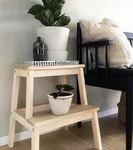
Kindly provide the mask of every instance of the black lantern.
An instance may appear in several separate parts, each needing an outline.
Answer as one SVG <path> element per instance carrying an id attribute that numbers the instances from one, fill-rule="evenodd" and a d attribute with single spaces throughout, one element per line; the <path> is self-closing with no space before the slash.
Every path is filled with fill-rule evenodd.
<path id="1" fill-rule="evenodd" d="M 46 59 L 46 50 L 47 50 L 46 46 L 42 40 L 41 37 L 37 37 L 37 41 L 33 44 L 33 60 L 36 61 L 45 61 Z"/>

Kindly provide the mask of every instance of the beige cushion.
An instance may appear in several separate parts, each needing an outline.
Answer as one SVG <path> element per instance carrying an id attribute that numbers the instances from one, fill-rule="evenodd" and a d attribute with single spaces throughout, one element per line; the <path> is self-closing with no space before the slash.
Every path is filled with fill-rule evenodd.
<path id="1" fill-rule="evenodd" d="M 115 68 L 122 68 L 129 67 L 133 62 L 133 49 L 123 32 L 115 22 L 106 18 L 104 18 L 101 23 L 91 22 L 93 21 L 80 20 L 80 24 L 82 33 L 83 42 L 95 41 L 103 39 L 107 39 L 114 40 L 114 45 L 109 46 L 109 66 Z M 99 63 L 102 63 L 100 64 L 105 65 L 105 49 L 104 47 L 100 47 L 99 50 Z M 92 54 L 94 55 L 95 53 L 94 49 L 91 49 Z"/>

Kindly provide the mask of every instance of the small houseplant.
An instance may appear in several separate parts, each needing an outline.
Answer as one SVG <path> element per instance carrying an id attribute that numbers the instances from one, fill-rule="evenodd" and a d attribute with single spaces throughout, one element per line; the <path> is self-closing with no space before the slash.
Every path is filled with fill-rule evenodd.
<path id="1" fill-rule="evenodd" d="M 63 84 L 59 84 L 54 87 L 58 90 L 54 92 L 53 92 L 49 94 L 48 93 L 48 98 L 51 109 L 53 114 L 58 115 L 63 115 L 67 113 L 68 113 L 71 103 L 72 99 L 74 94 L 68 91 L 70 91 L 74 89 L 71 85 L 65 84 L 61 85 Z"/>
<path id="2" fill-rule="evenodd" d="M 48 49 L 47 53 L 48 57 L 48 60 L 67 60 L 67 58 L 68 52 L 66 51 L 68 40 L 69 33 L 69 29 L 65 27 L 64 26 L 68 25 L 70 21 L 71 20 L 69 16 L 65 16 L 67 15 L 61 13 L 62 11 L 62 9 L 65 3 L 65 0 L 42 0 L 43 4 L 44 5 L 37 4 L 33 6 L 29 9 L 28 13 L 34 16 L 34 18 L 40 21 L 44 26 L 39 28 L 37 28 L 37 36 L 41 37 L 44 39 L 44 43 L 47 44 Z M 55 59 L 54 57 L 55 55 Z"/>

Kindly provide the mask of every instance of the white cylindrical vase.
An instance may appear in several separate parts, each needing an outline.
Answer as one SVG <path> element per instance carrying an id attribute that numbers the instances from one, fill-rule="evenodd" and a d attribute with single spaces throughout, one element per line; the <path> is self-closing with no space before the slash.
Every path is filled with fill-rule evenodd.
<path id="1" fill-rule="evenodd" d="M 61 51 L 65 51 L 67 48 L 68 39 L 69 35 L 70 29 L 63 27 L 55 27 L 51 26 L 45 27 L 46 26 L 39 28 L 37 28 L 37 35 L 38 37 L 42 37 L 44 41 L 45 45 L 46 44 L 49 51 L 53 51 L 56 50 Z"/>
<path id="2" fill-rule="evenodd" d="M 47 60 L 50 61 L 67 61 L 68 51 L 57 51 L 53 50 L 55 51 L 46 51 L 47 56 Z"/>

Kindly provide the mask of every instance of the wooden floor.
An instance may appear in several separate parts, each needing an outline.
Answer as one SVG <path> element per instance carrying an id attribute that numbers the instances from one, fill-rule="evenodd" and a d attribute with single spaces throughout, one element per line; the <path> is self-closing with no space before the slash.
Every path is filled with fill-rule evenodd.
<path id="1" fill-rule="evenodd" d="M 57 131 L 44 135 L 41 136 L 41 140 L 40 145 L 41 146 L 40 150 L 95 150 L 94 147 L 93 139 L 92 135 L 92 131 L 90 122 L 86 122 L 88 123 L 84 123 L 82 128 L 78 128 L 77 126 L 70 127 L 69 130 L 70 131 L 61 130 Z M 114 115 L 112 116 L 100 119 L 100 126 L 102 138 L 103 148 L 103 150 L 125 150 L 125 135 L 124 133 L 125 125 L 121 124 L 119 124 L 117 119 L 117 115 Z M 15 147 L 11 149 L 7 148 L 9 147 L 7 146 L 0 147 L 0 150 L 30 150 L 30 140 L 31 139 L 15 143 Z"/>

